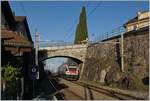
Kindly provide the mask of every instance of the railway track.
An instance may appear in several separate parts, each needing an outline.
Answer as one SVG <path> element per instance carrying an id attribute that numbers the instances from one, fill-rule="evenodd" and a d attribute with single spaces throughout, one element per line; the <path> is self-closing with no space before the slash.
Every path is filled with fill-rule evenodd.
<path id="1" fill-rule="evenodd" d="M 52 86 L 55 90 L 56 91 L 53 95 L 53 99 L 54 98 L 53 100 L 63 100 L 65 99 L 60 92 L 55 85 L 56 84 L 52 84 L 54 83 L 49 79 L 49 81 Z"/>
<path id="2" fill-rule="evenodd" d="M 90 88 L 90 89 L 99 93 L 104 94 L 111 97 L 116 98 L 120 100 L 146 100 L 143 98 L 137 97 L 129 95 L 130 94 L 125 94 L 113 91 L 112 91 L 102 88 L 87 84 L 82 82 L 76 81 L 70 81 L 73 83 L 79 85 L 83 87 Z"/>
<path id="3" fill-rule="evenodd" d="M 74 96 L 80 100 L 85 100 L 83 97 L 69 89 L 66 89 L 66 91 L 70 93 L 70 94 Z M 68 100 L 66 99 L 68 98 L 64 97 L 65 100 Z"/>

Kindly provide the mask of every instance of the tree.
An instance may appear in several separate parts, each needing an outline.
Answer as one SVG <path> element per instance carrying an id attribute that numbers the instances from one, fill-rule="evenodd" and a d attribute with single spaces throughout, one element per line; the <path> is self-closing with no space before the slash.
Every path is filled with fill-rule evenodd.
<path id="1" fill-rule="evenodd" d="M 83 42 L 84 40 L 85 42 L 88 37 L 87 23 L 86 20 L 86 9 L 84 5 L 82 8 L 82 12 L 80 13 L 80 17 L 79 22 L 76 29 L 75 39 L 74 43 L 77 44 L 79 44 Z"/>
<path id="2" fill-rule="evenodd" d="M 11 66 L 12 65 L 7 65 L 3 67 L 2 68 L 2 73 L 1 71 L 2 75 L 2 79 L 1 77 L 2 81 L 2 83 L 6 85 L 6 87 L 4 91 L 6 94 L 7 92 L 7 99 L 12 99 L 8 97 L 10 96 L 15 97 L 18 91 L 21 89 L 19 83 L 21 77 L 21 73 L 19 69 Z"/>

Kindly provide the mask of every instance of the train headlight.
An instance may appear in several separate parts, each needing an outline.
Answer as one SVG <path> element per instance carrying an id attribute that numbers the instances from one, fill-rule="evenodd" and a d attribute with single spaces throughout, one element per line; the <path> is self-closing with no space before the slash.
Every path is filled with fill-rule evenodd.
<path id="1" fill-rule="evenodd" d="M 70 72 L 68 71 L 66 71 L 66 74 L 70 74 Z"/>

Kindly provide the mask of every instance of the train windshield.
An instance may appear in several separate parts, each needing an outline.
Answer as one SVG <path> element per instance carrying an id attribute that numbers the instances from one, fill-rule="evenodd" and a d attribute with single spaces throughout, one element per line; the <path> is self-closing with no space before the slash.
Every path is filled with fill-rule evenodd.
<path id="1" fill-rule="evenodd" d="M 69 69 L 75 69 L 79 67 L 76 66 L 69 66 Z"/>
<path id="2" fill-rule="evenodd" d="M 76 71 L 76 68 L 69 68 L 70 71 Z"/>

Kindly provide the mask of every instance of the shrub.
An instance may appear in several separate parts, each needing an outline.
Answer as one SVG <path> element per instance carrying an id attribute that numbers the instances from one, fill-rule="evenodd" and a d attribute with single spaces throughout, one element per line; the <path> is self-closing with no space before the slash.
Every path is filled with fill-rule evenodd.
<path id="1" fill-rule="evenodd" d="M 13 96 L 13 98 L 15 94 L 16 96 L 17 91 L 21 88 L 19 86 L 21 85 L 17 85 L 20 83 L 18 83 L 21 77 L 21 74 L 19 69 L 11 66 L 12 65 L 7 65 L 1 68 L 3 69 L 1 71 L 2 75 L 2 80 L 4 83 L 5 81 L 6 87 L 4 92 L 9 96 Z"/>

